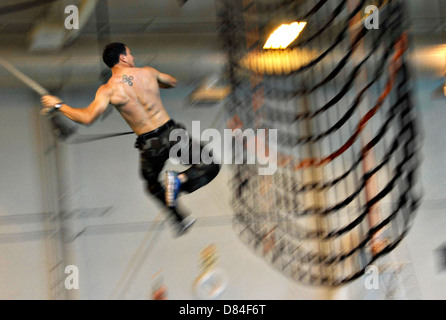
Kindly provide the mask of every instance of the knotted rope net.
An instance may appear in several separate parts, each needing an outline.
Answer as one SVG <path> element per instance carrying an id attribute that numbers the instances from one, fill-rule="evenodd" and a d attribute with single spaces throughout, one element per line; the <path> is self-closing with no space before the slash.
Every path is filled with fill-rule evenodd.
<path id="1" fill-rule="evenodd" d="M 277 144 L 266 148 L 277 153 L 277 169 L 273 175 L 258 175 L 259 164 L 234 164 L 231 190 L 233 190 L 234 225 L 242 241 L 282 272 L 300 282 L 313 285 L 338 286 L 360 277 L 370 264 L 396 247 L 408 232 L 420 201 L 417 179 L 420 142 L 411 94 L 410 78 L 406 60 L 408 45 L 403 1 L 329 0 L 218 0 L 218 10 L 221 38 L 228 57 L 227 71 L 232 91 L 225 104 L 230 129 L 260 128 L 277 130 Z M 287 49 L 269 50 L 262 49 L 268 37 L 281 23 L 306 22 L 306 27 Z M 374 21 L 367 7 L 375 4 Z"/>

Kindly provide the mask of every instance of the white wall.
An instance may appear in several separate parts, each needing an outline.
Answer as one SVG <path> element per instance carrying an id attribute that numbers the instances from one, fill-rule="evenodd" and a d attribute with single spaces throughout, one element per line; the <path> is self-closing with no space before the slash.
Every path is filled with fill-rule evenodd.
<path id="1" fill-rule="evenodd" d="M 41 181 L 38 152 L 37 123 L 36 104 L 39 100 L 28 90 L 5 90 L 0 93 L 0 220 L 0 299 L 44 299 L 48 297 L 48 286 L 46 252 L 44 232 L 43 214 L 45 209 L 42 200 Z"/>

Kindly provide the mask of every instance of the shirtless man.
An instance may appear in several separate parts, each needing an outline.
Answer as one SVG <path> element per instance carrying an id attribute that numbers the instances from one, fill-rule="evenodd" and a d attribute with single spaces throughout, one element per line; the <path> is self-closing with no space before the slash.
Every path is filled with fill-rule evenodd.
<path id="1" fill-rule="evenodd" d="M 177 234 L 181 235 L 196 221 L 178 210 L 176 200 L 180 192 L 193 192 L 213 180 L 219 172 L 220 166 L 216 164 L 206 165 L 202 163 L 193 165 L 182 173 L 167 171 L 165 175 L 165 189 L 161 184 L 158 178 L 169 156 L 169 151 L 178 141 L 169 141 L 169 135 L 172 130 L 184 127 L 174 122 L 169 116 L 164 107 L 160 97 L 160 88 L 172 88 L 176 86 L 177 80 L 172 76 L 162 73 L 151 67 L 136 68 L 130 49 L 121 43 L 111 43 L 105 47 L 103 54 L 103 61 L 112 70 L 112 76 L 110 80 L 99 88 L 93 101 L 87 108 L 72 108 L 57 97 L 48 95 L 42 97 L 43 112 L 49 114 L 57 112 L 80 124 L 89 125 L 105 112 L 109 104 L 114 105 L 126 122 L 138 137 L 134 146 L 140 150 L 140 164 L 141 174 L 147 183 L 147 190 L 159 200 L 172 214 L 175 219 L 177 228 Z M 191 140 L 188 146 L 192 146 Z"/>

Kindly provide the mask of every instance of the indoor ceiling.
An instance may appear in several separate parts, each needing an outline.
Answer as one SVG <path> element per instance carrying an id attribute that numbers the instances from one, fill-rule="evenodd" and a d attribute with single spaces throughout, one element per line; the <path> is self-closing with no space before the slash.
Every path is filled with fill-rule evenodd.
<path id="1" fill-rule="evenodd" d="M 71 0 L 2 0 L 0 7 L 0 55 L 22 71 L 50 89 L 63 87 L 68 84 L 77 86 L 88 85 L 98 82 L 100 74 L 104 69 L 100 56 L 103 45 L 110 41 L 123 41 L 132 49 L 137 65 L 149 64 L 165 72 L 174 74 L 185 85 L 198 85 L 201 80 L 211 75 L 220 74 L 225 64 L 225 55 L 218 37 L 218 28 L 216 14 L 216 5 L 214 0 Z M 413 44 L 411 54 L 417 71 L 431 77 L 437 77 L 443 74 L 446 69 L 446 47 L 441 45 L 446 44 L 446 0 L 402 0 L 407 3 Z M 85 9 L 82 14 L 86 17 L 86 21 L 77 32 L 73 30 L 63 38 L 43 45 L 63 44 L 59 48 L 43 51 L 38 49 L 44 39 L 58 38 L 51 28 L 41 28 L 56 24 L 61 25 L 67 15 L 63 11 L 67 5 L 73 4 L 81 8 L 94 2 L 93 10 Z M 23 86 L 18 80 L 11 80 L 6 71 L 0 68 L 0 87 Z"/>

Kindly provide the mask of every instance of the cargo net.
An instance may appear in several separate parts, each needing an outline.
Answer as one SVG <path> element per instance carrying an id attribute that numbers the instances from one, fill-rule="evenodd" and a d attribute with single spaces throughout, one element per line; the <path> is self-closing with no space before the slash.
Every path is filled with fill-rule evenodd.
<path id="1" fill-rule="evenodd" d="M 361 276 L 368 265 L 395 248 L 408 232 L 420 199 L 416 183 L 419 143 L 405 59 L 408 44 L 404 26 L 403 1 L 327 0 L 316 1 L 232 0 L 218 0 L 217 4 L 221 36 L 228 58 L 228 76 L 232 89 L 225 105 L 229 128 L 242 130 L 264 128 L 270 134 L 272 129 L 277 129 L 277 144 L 266 146 L 268 152 L 277 151 L 277 170 L 272 175 L 259 175 L 259 163 L 234 165 L 234 174 L 232 178 L 234 225 L 242 241 L 288 276 L 304 284 L 338 286 Z M 287 49 L 271 50 L 262 49 L 268 37 L 281 23 L 308 22 L 300 35 Z M 365 9 L 372 3 L 379 11 L 379 29 L 366 27 L 366 23 L 375 24 Z"/>

